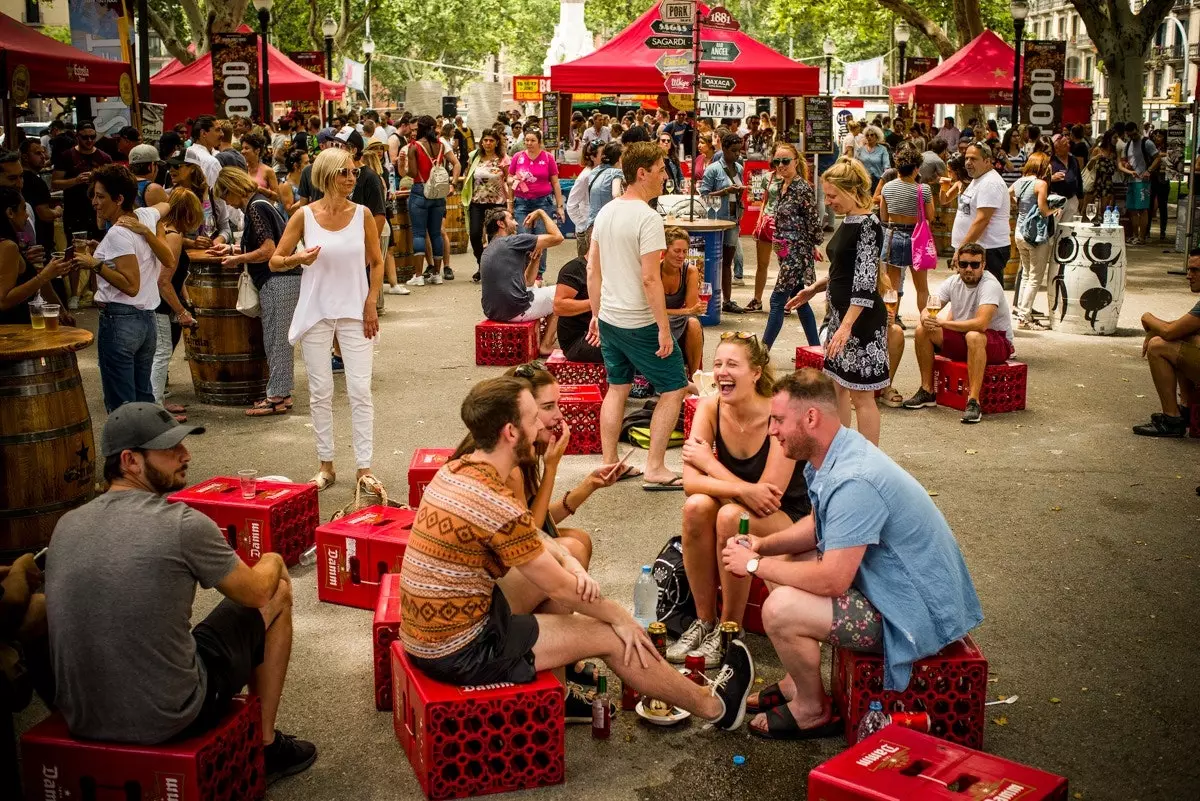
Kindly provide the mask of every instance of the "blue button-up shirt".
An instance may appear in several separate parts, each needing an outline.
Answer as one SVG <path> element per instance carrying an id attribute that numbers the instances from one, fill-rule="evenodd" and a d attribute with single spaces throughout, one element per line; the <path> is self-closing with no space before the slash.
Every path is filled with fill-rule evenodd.
<path id="1" fill-rule="evenodd" d="M 983 620 L 982 609 L 960 550 L 944 517 L 919 482 L 856 431 L 844 427 L 837 433 L 819 470 L 807 463 L 805 473 L 816 526 L 817 548 L 822 551 L 867 545 L 853 584 L 882 614 L 884 635 L 885 689 L 902 691 L 907 687 L 915 661 L 934 654 L 962 637 Z"/>
<path id="2" fill-rule="evenodd" d="M 712 161 L 705 169 L 698 189 L 700 193 L 710 200 L 718 200 L 720 204 L 717 210 L 717 219 L 728 220 L 740 220 L 741 214 L 741 199 L 733 195 L 723 195 L 717 198 L 708 198 L 711 193 L 733 186 L 733 182 L 726 172 L 724 159 L 722 153 L 715 155 Z M 735 165 L 735 172 L 739 184 L 743 184 L 743 165 L 739 160 Z M 736 210 L 731 209 L 731 200 Z"/>

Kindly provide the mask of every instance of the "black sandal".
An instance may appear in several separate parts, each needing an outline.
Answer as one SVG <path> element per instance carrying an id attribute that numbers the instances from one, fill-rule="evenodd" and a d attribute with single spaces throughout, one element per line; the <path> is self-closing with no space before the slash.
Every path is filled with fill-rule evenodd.
<path id="1" fill-rule="evenodd" d="M 750 714 L 757 714 L 782 705 L 786 704 L 788 700 L 784 696 L 780 687 L 780 683 L 777 682 L 761 689 L 758 694 L 758 699 L 756 703 L 747 702 L 746 712 Z"/>
<path id="2" fill-rule="evenodd" d="M 788 706 L 784 704 L 764 712 L 767 722 L 767 731 L 762 731 L 751 726 L 748 727 L 752 735 L 767 739 L 786 740 L 805 740 L 831 738 L 841 735 L 844 731 L 844 725 L 842 720 L 835 712 L 828 722 L 812 728 L 804 729 L 800 728 Z"/>

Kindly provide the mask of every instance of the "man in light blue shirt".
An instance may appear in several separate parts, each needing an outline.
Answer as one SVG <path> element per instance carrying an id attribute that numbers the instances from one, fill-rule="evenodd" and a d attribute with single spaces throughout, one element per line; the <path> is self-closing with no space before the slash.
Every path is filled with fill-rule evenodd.
<path id="1" fill-rule="evenodd" d="M 722 312 L 740 314 L 746 311 L 731 298 L 734 258 L 738 244 L 739 230 L 738 222 L 742 217 L 743 169 L 739 159 L 742 147 L 742 139 L 735 133 L 728 133 L 721 140 L 722 152 L 714 156 L 712 161 L 705 169 L 697 190 L 711 203 L 717 203 L 716 215 L 717 219 L 734 221 L 735 225 L 724 232 L 721 273 Z"/>
<path id="2" fill-rule="evenodd" d="M 965 635 L 982 621 L 981 607 L 961 553 L 948 524 L 921 484 L 854 430 L 840 424 L 833 381 L 814 369 L 803 369 L 778 381 L 772 402 L 770 434 L 779 440 L 791 460 L 803 461 L 813 513 L 773 536 L 730 539 L 721 556 L 726 569 L 735 575 L 758 575 L 772 590 L 762 609 L 763 624 L 788 674 L 780 683 L 763 689 L 747 708 L 763 711 L 750 722 L 751 732 L 764 737 L 799 739 L 834 736 L 844 729 L 824 691 L 820 673 L 820 642 L 826 641 L 851 650 L 884 653 L 884 690 L 905 690 L 915 661 L 934 654 Z"/>

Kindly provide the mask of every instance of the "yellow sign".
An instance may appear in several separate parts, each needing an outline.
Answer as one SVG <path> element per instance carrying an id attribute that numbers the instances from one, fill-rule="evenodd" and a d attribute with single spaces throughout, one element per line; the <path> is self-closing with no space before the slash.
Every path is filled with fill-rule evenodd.
<path id="1" fill-rule="evenodd" d="M 22 64 L 17 64 L 12 71 L 11 96 L 14 105 L 21 105 L 25 104 L 29 97 L 30 89 L 30 74 L 28 68 Z"/>
<path id="2" fill-rule="evenodd" d="M 550 91 L 550 78 L 543 76 L 513 76 L 513 99 L 518 102 L 540 102 L 544 93 Z"/>
<path id="3" fill-rule="evenodd" d="M 668 99 L 671 105 L 677 110 L 686 112 L 694 110 L 693 95 L 689 94 L 668 94 Z"/>
<path id="4" fill-rule="evenodd" d="M 133 106 L 133 98 L 132 79 L 128 73 L 122 73 L 119 80 L 119 97 L 122 102 L 128 106 Z"/>

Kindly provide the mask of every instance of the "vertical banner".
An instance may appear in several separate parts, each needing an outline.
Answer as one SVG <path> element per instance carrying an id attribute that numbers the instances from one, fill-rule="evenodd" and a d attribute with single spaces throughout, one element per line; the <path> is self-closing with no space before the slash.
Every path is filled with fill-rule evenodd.
<path id="1" fill-rule="evenodd" d="M 905 58 L 905 81 L 910 82 L 926 74 L 939 64 L 939 59 L 936 57 L 910 57 Z"/>
<path id="2" fill-rule="evenodd" d="M 1025 41 L 1024 46 L 1020 110 L 1022 121 L 1042 127 L 1043 132 L 1057 133 L 1062 125 L 1062 113 L 1066 54 L 1066 43 L 1062 41 Z"/>
<path id="3" fill-rule="evenodd" d="M 358 62 L 348 58 L 344 58 L 341 83 L 350 88 L 365 94 L 365 62 Z"/>
<path id="4" fill-rule="evenodd" d="M 133 87 L 133 51 L 132 44 L 133 28 L 130 15 L 126 14 L 125 0 L 69 0 L 68 8 L 72 46 L 97 57 L 130 64 L 129 80 L 121 80 L 121 97 L 93 101 L 94 123 L 100 135 L 115 135 L 121 128 L 132 124 L 134 96 Z"/>
<path id="5" fill-rule="evenodd" d="M 325 77 L 325 64 L 324 53 L 320 51 L 294 51 L 287 54 L 290 59 L 306 70 L 320 77 Z M 293 110 L 307 117 L 320 114 L 319 100 L 298 100 L 292 102 Z"/>
<path id="6" fill-rule="evenodd" d="M 210 47 L 214 88 L 215 115 L 219 118 L 229 118 L 234 115 L 259 120 L 260 96 L 258 82 L 258 33 L 221 32 L 212 34 Z"/>
<path id="7" fill-rule="evenodd" d="M 142 122 L 141 130 L 142 142 L 153 143 L 162 137 L 163 132 L 165 105 L 153 103 L 140 103 Z M 170 154 L 163 155 L 164 159 Z"/>

